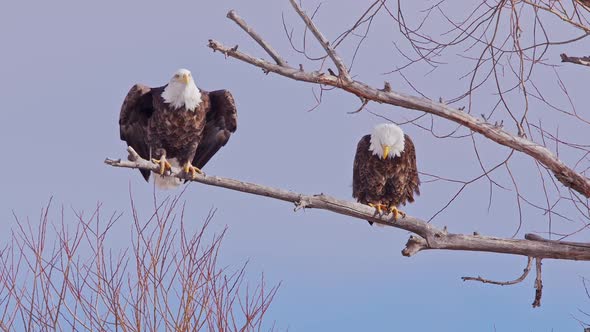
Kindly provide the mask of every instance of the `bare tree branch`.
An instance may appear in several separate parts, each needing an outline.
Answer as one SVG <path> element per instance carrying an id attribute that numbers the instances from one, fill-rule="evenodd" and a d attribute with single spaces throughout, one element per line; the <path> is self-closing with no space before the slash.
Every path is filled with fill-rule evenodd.
<path id="1" fill-rule="evenodd" d="M 193 219 L 188 227 L 181 193 L 175 197 L 169 197 L 160 202 L 154 197 L 154 210 L 140 218 L 130 191 L 131 223 L 125 223 L 132 228 L 130 241 L 117 249 L 107 245 L 108 238 L 112 239 L 115 226 L 124 214 L 115 212 L 105 216 L 101 203 L 90 213 L 72 210 L 74 219 L 70 220 L 63 208 L 55 210 L 51 200 L 41 211 L 39 223 L 14 215 L 15 225 L 6 244 L 0 250 L 0 331 L 45 331 L 49 330 L 98 331 L 243 331 L 277 330 L 266 323 L 265 317 L 281 283 L 268 287 L 263 274 L 252 288 L 246 281 L 246 263 L 236 269 L 228 265 L 220 265 L 219 256 L 226 230 L 214 233 L 207 231 L 216 211 L 211 210 L 201 225 L 195 228 Z"/>
<path id="2" fill-rule="evenodd" d="M 572 245 L 581 247 L 585 247 L 590 248 L 590 243 L 575 242 L 569 241 L 553 240 L 542 238 L 541 236 L 534 234 L 530 234 L 530 233 L 525 235 L 525 239 L 535 241 L 539 241 L 551 243 L 556 243 Z"/>
<path id="3" fill-rule="evenodd" d="M 302 19 L 313 34 L 330 57 L 336 66 L 339 72 L 339 78 L 346 82 L 351 82 L 352 80 L 350 76 L 347 68 L 343 61 L 330 44 L 329 42 L 317 28 L 313 22 L 305 13 L 295 0 L 289 0 L 291 4 L 295 10 Z"/>
<path id="4" fill-rule="evenodd" d="M 251 28 L 246 24 L 243 20 L 234 10 L 230 10 L 226 16 L 233 21 L 239 26 L 255 40 L 275 61 L 279 65 L 284 66 L 288 63 L 280 56 L 276 50 L 275 50 L 264 40 Z"/>
<path id="5" fill-rule="evenodd" d="M 247 193 L 295 203 L 295 210 L 307 208 L 321 209 L 363 220 L 369 220 L 380 224 L 402 229 L 417 234 L 411 236 L 402 252 L 403 256 L 411 256 L 422 250 L 439 249 L 469 251 L 489 252 L 520 255 L 531 257 L 571 260 L 590 260 L 590 248 L 566 243 L 512 239 L 475 235 L 453 234 L 437 228 L 423 220 L 409 216 L 394 221 L 391 215 L 378 215 L 373 208 L 359 203 L 342 200 L 324 194 L 306 195 L 295 192 L 232 179 L 214 176 L 200 175 L 190 178 L 178 168 L 173 167 L 170 175 L 178 178 Z M 140 157 L 130 146 L 128 152 L 131 161 L 106 159 L 105 163 L 112 166 L 156 171 L 160 168 L 155 164 Z"/>
<path id="6" fill-rule="evenodd" d="M 523 271 L 523 273 L 521 276 L 514 280 L 502 282 L 496 281 L 491 280 L 480 277 L 482 276 L 474 277 L 462 277 L 461 279 L 464 281 L 479 281 L 479 282 L 491 284 L 496 285 L 506 286 L 507 285 L 513 285 L 521 282 L 525 280 L 531 270 L 533 258 L 532 257 L 528 257 L 528 261 L 527 265 Z"/>
<path id="7" fill-rule="evenodd" d="M 586 66 L 590 66 L 590 57 L 586 56 L 582 57 L 572 57 L 568 56 L 564 53 L 562 53 L 561 55 L 560 53 L 561 61 L 564 62 L 568 62 L 572 63 Z"/>
<path id="8" fill-rule="evenodd" d="M 536 289 L 534 302 L 532 303 L 533 308 L 540 307 L 541 305 L 542 291 L 543 287 L 542 280 L 542 259 L 538 257 L 537 257 L 535 261 L 536 261 L 536 272 L 535 289 Z"/>
<path id="9" fill-rule="evenodd" d="M 522 275 L 516 279 L 511 281 L 502 282 L 485 279 L 479 276 L 477 277 L 462 277 L 462 281 L 477 281 L 490 284 L 504 286 L 509 285 L 513 285 L 521 282 L 525 280 L 529 273 L 532 267 L 533 257 L 528 257 L 527 265 L 524 270 Z M 539 307 L 542 295 L 542 287 L 541 264 L 541 259 L 537 258 L 536 261 L 536 270 L 537 274 L 535 284 L 535 296 L 533 304 L 533 308 Z"/>
<path id="10" fill-rule="evenodd" d="M 353 111 L 347 113 L 349 114 L 353 114 L 361 112 L 365 107 L 368 104 L 369 100 L 362 98 L 361 99 L 362 103 L 360 107 L 357 110 Z"/>
<path id="11" fill-rule="evenodd" d="M 524 153 L 530 156 L 549 169 L 562 184 L 580 193 L 586 197 L 590 197 L 590 179 L 575 171 L 562 162 L 549 149 L 526 138 L 511 133 L 498 126 L 447 105 L 441 102 L 436 102 L 426 98 L 407 95 L 387 89 L 378 89 L 359 81 L 342 79 L 342 73 L 345 68 L 338 67 L 340 73 L 338 77 L 319 72 L 307 72 L 299 68 L 294 68 L 287 65 L 278 65 L 225 46 L 216 40 L 209 40 L 209 47 L 228 56 L 261 68 L 266 72 L 272 72 L 295 80 L 336 87 L 356 95 L 362 99 L 426 112 L 449 120 L 466 127 L 497 143 Z M 322 44 L 337 66 L 342 63 L 340 58 L 317 29 L 313 23 L 301 10 L 294 0 L 289 0 L 303 19 L 309 29 L 313 31 L 316 38 Z"/>

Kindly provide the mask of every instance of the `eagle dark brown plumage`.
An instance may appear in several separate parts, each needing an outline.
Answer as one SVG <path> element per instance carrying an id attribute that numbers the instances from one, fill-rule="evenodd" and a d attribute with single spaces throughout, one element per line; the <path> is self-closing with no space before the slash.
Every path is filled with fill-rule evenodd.
<path id="1" fill-rule="evenodd" d="M 398 156 L 384 158 L 371 151 L 371 135 L 363 136 L 357 146 L 353 169 L 353 197 L 363 204 L 379 205 L 388 210 L 410 202 L 414 202 L 415 196 L 420 194 L 419 188 L 420 182 L 416 162 L 416 154 L 414 145 L 409 136 L 404 134 L 396 125 L 400 134 L 404 137 L 403 149 Z M 379 147 L 379 142 L 376 142 L 375 146 Z M 375 136 L 375 140 L 380 139 Z M 395 126 L 390 124 L 386 125 Z"/>
<path id="2" fill-rule="evenodd" d="M 174 161 L 180 166 L 191 165 L 199 169 L 203 167 L 219 149 L 227 143 L 231 135 L 237 128 L 237 112 L 234 99 L 230 92 L 226 90 L 221 90 L 209 92 L 197 90 L 194 85 L 195 93 L 200 94 L 200 99 L 193 110 L 187 109 L 186 105 L 177 108 L 166 101 L 163 95 L 167 86 L 152 88 L 137 83 L 131 88 L 122 105 L 119 122 L 120 128 L 120 138 L 136 150 L 143 159 L 164 159 Z M 149 181 L 150 171 L 140 170 L 145 179 Z"/>

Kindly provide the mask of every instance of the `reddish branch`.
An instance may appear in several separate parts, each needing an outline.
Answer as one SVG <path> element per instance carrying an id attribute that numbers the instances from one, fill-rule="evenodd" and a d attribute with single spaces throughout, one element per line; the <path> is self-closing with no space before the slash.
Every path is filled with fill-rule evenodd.
<path id="1" fill-rule="evenodd" d="M 321 72 L 306 72 L 301 67 L 295 68 L 281 62 L 273 63 L 237 50 L 236 46 L 230 49 L 214 39 L 209 41 L 209 47 L 228 56 L 261 68 L 266 72 L 272 72 L 295 80 L 339 88 L 358 96 L 362 100 L 373 101 L 425 112 L 447 119 L 466 127 L 497 143 L 524 153 L 533 158 L 552 172 L 563 185 L 580 193 L 586 197 L 590 197 L 590 179 L 575 171 L 559 160 L 557 156 L 548 149 L 528 139 L 509 132 L 500 127 L 442 103 L 425 98 L 405 94 L 387 89 L 379 89 L 359 81 L 351 79 L 349 74 L 340 57 L 306 14 L 294 0 L 289 0 L 294 8 L 337 67 L 339 72 L 337 76 L 332 75 Z M 261 37 L 241 19 L 239 24 L 249 35 L 260 43 Z M 266 51 L 272 58 L 278 57 L 278 53 Z"/>
<path id="2" fill-rule="evenodd" d="M 100 204 L 89 214 L 74 212 L 75 222 L 68 221 L 63 207 L 57 221 L 50 221 L 51 201 L 42 211 L 39 223 L 31 223 L 28 218 L 22 220 L 15 216 L 15 228 L 4 247 L 0 248 L 0 331 L 46 331 L 50 330 L 121 331 L 258 331 L 262 329 L 264 318 L 279 286 L 267 287 L 263 276 L 254 288 L 245 283 L 245 265 L 237 269 L 220 266 L 218 259 L 225 231 L 209 236 L 207 229 L 214 213 L 210 213 L 200 228 L 187 227 L 180 194 L 176 197 L 159 202 L 154 197 L 154 210 L 144 218 L 140 218 L 131 197 L 132 234 L 130 243 L 122 245 L 120 250 L 113 249 L 106 240 L 114 235 L 114 226 L 123 214 L 115 213 L 105 218 Z"/>

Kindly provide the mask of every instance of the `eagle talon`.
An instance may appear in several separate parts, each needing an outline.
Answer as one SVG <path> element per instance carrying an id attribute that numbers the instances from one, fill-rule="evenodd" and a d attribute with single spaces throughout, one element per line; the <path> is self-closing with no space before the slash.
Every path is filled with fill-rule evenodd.
<path id="1" fill-rule="evenodd" d="M 158 173 L 161 175 L 164 175 L 166 171 L 170 171 L 172 167 L 172 165 L 167 161 L 165 157 L 160 158 L 162 159 L 158 159 L 152 158 L 152 162 L 160 166 L 160 169 Z"/>
<path id="2" fill-rule="evenodd" d="M 378 203 L 368 203 L 368 205 L 374 208 L 375 208 L 379 215 L 381 215 L 383 214 L 383 210 L 387 208 L 384 204 Z"/>
<path id="3" fill-rule="evenodd" d="M 184 166 L 183 170 L 185 174 L 190 174 L 191 179 L 193 179 L 195 178 L 197 173 L 199 174 L 203 174 L 203 172 L 198 168 L 194 166 L 189 163 L 188 163 Z"/>
<path id="4" fill-rule="evenodd" d="M 398 208 L 394 206 L 389 208 L 389 212 L 393 213 L 393 217 L 394 221 L 397 221 L 400 217 L 404 218 L 406 217 L 406 213 L 402 211 L 397 209 Z"/>

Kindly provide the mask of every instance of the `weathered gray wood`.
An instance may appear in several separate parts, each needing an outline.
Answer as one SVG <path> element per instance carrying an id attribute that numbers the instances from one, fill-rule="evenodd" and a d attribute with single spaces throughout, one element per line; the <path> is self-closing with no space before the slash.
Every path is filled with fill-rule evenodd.
<path id="1" fill-rule="evenodd" d="M 417 234 L 411 236 L 402 252 L 406 256 L 411 256 L 423 250 L 453 250 L 486 252 L 521 255 L 529 257 L 561 259 L 568 260 L 590 260 L 590 247 L 555 241 L 546 241 L 519 239 L 512 239 L 475 235 L 453 234 L 435 227 L 425 221 L 409 216 L 393 221 L 392 215 L 377 215 L 374 208 L 351 201 L 341 200 L 324 194 L 312 195 L 307 195 L 287 190 L 226 178 L 216 176 L 198 175 L 191 179 L 178 168 L 172 168 L 171 175 L 183 179 L 242 192 L 290 202 L 295 204 L 295 210 L 306 208 L 321 209 L 356 218 L 361 221 L 369 220 L 384 225 L 402 229 Z M 105 163 L 112 166 L 156 171 L 160 168 L 155 164 L 140 157 L 130 146 L 128 150 L 132 161 L 107 159 Z"/>

